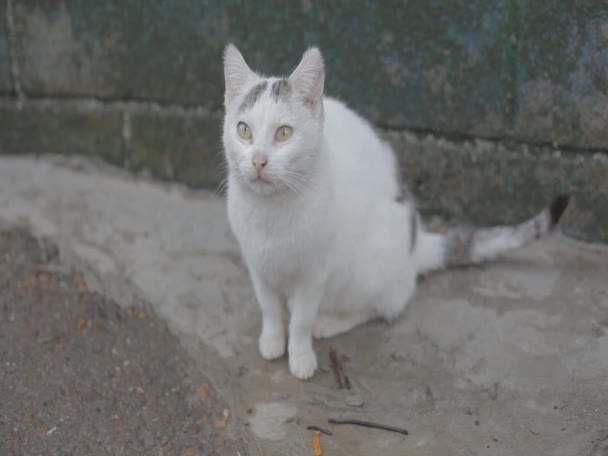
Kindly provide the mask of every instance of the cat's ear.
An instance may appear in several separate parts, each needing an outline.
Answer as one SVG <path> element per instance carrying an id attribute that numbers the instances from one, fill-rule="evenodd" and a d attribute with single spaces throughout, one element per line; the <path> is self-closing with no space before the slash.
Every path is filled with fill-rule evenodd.
<path id="1" fill-rule="evenodd" d="M 321 104 L 323 93 L 325 76 L 323 58 L 319 49 L 315 47 L 310 47 L 304 54 L 301 61 L 297 67 L 289 77 L 290 82 L 307 106 L 314 109 Z"/>
<path id="2" fill-rule="evenodd" d="M 256 75 L 249 67 L 238 49 L 232 43 L 225 48 L 224 55 L 225 96 L 224 99 L 226 106 L 238 96 L 251 79 L 255 79 Z"/>

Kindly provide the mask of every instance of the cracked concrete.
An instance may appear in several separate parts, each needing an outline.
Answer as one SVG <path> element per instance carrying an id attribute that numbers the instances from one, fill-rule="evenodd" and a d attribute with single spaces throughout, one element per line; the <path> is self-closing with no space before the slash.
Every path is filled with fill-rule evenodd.
<path id="1" fill-rule="evenodd" d="M 48 237 L 58 245 L 62 259 L 86 271 L 87 284 L 123 304 L 142 299 L 149 302 L 159 316 L 166 319 L 192 357 L 205 370 L 233 410 L 228 432 L 248 437 L 251 455 L 312 455 L 308 423 L 334 430 L 334 436 L 320 436 L 323 449 L 331 455 L 508 455 L 537 454 L 557 456 L 602 455 L 608 450 L 608 316 L 608 248 L 579 242 L 557 235 L 484 267 L 454 270 L 424 279 L 404 316 L 391 326 L 373 322 L 343 336 L 315 344 L 323 367 L 311 381 L 303 383 L 290 376 L 285 358 L 273 363 L 261 360 L 256 345 L 260 320 L 250 283 L 227 223 L 222 199 L 211 193 L 134 179 L 123 173 L 78 160 L 2 157 L 0 161 L 0 226 L 28 226 L 36 235 Z M 352 358 L 345 364 L 355 392 L 338 391 L 327 365 L 327 353 L 331 345 Z M 409 437 L 373 430 L 327 425 L 330 416 L 366 419 L 408 428 Z M 355 393 L 366 402 L 357 408 L 345 404 L 346 396 Z"/>

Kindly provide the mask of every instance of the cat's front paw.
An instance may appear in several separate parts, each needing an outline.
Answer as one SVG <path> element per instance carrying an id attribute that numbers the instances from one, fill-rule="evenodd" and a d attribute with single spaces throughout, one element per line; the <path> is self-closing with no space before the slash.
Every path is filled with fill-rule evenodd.
<path id="1" fill-rule="evenodd" d="M 315 353 L 311 349 L 306 351 L 293 353 L 289 353 L 289 365 L 292 375 L 301 380 L 307 380 L 313 376 L 318 366 Z"/>
<path id="2" fill-rule="evenodd" d="M 259 341 L 259 350 L 263 358 L 267 360 L 271 360 L 276 359 L 282 356 L 285 352 L 286 341 L 284 335 L 276 333 L 263 332 L 260 336 Z"/>

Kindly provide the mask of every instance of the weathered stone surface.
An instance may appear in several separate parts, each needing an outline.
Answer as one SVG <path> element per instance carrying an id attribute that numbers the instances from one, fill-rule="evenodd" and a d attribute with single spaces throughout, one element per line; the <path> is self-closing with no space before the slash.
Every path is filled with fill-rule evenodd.
<path id="1" fill-rule="evenodd" d="M 124 163 L 121 136 L 121 113 L 75 112 L 54 112 L 45 110 L 25 109 L 20 111 L 8 108 L 0 108 L 0 148 L 2 153 L 15 154 L 36 154 L 43 153 L 94 156 L 98 156 L 112 163 L 120 165 Z"/>
<path id="2" fill-rule="evenodd" d="M 484 141 L 453 143 L 428 137 L 422 138 L 409 134 L 392 134 L 391 138 L 399 153 L 406 182 L 418 201 L 420 209 L 427 215 L 441 214 L 442 218 L 469 222 L 478 225 L 513 223 L 525 220 L 539 211 L 558 194 L 564 192 L 573 196 L 573 201 L 567 211 L 561 224 L 565 233 L 577 239 L 608 242 L 608 158 L 603 154 L 589 154 L 559 153 L 540 148 L 536 150 L 498 145 Z"/>
<path id="3" fill-rule="evenodd" d="M 281 20 L 268 21 L 265 27 L 231 27 L 246 57 L 255 67 L 271 72 L 287 72 L 296 65 L 304 48 L 309 45 L 319 44 L 325 56 L 327 70 L 327 92 L 343 99 L 378 124 L 388 126 L 465 132 L 470 134 L 505 135 L 509 127 L 515 56 L 515 47 L 512 38 L 515 23 L 503 1 L 477 2 L 450 1 L 432 4 L 427 1 L 413 1 L 408 3 L 390 2 L 311 3 L 307 6 L 294 6 L 280 11 Z M 250 15 L 260 19 L 278 17 L 270 6 L 261 8 L 252 5 L 239 21 L 245 23 Z M 269 40 L 268 36 L 281 37 L 281 41 Z"/>
<path id="4" fill-rule="evenodd" d="M 49 3 L 43 0 L 34 0 L 16 4 L 16 27 L 18 60 L 21 68 L 22 84 L 26 93 L 42 95 L 70 94 L 111 98 L 148 99 L 179 103 L 213 105 L 221 102 L 220 89 L 222 85 L 221 53 L 227 35 L 220 2 L 196 2 L 117 0 L 94 2 L 83 0 L 69 0 Z"/>
<path id="5" fill-rule="evenodd" d="M 296 65 L 305 47 L 314 44 L 320 45 L 326 57 L 328 92 L 341 97 L 380 124 L 504 136 L 509 125 L 514 68 L 513 20 L 503 2 L 494 1 L 482 7 L 455 0 L 437 8 L 419 0 L 410 5 L 356 4 L 258 4 L 235 2 L 105 2 L 98 4 L 73 0 L 51 6 L 39 0 L 17 5 L 17 26 L 19 58 L 25 91 L 38 94 L 70 93 L 110 97 L 127 97 L 218 106 L 222 103 L 223 82 L 220 51 L 231 38 L 240 46 L 249 62 L 262 71 L 287 73 Z"/>
<path id="6" fill-rule="evenodd" d="M 345 369 L 355 389 L 367 399 L 363 411 L 344 404 L 345 391 L 337 389 L 332 371 L 323 369 L 305 383 L 290 376 L 287 357 L 268 363 L 258 354 L 257 341 L 262 318 L 249 275 L 227 221 L 225 201 L 207 192 L 182 192 L 171 186 L 149 184 L 111 173 L 81 173 L 43 161 L 0 157 L 0 224 L 26 225 L 58 246 L 61 258 L 86 275 L 89 286 L 124 305 L 144 301 L 178 334 L 181 346 L 186 348 L 193 364 L 209 377 L 209 396 L 203 405 L 207 410 L 223 396 L 230 411 L 226 435 L 242 438 L 248 448 L 240 450 L 242 456 L 312 456 L 310 424 L 317 424 L 335 433 L 320 439 L 325 456 L 462 456 L 467 455 L 533 456 L 606 456 L 608 406 L 608 308 L 608 248 L 582 244 L 555 235 L 483 266 L 434 274 L 420 283 L 404 314 L 389 325 L 373 321 L 336 338 L 313 341 L 321 368 L 328 366 L 331 347 L 351 357 Z M 170 417 L 184 394 L 192 406 L 200 407 L 200 394 L 182 385 L 199 386 L 183 371 L 167 373 L 163 381 L 173 382 L 161 397 L 144 402 L 136 390 L 130 402 L 139 415 L 120 415 L 131 438 L 146 443 L 158 435 L 138 431 L 142 421 L 170 438 L 178 432 L 181 439 L 205 437 L 206 423 L 214 424 L 227 415 L 214 414 L 198 428 L 179 426 L 184 417 Z M 174 368 L 152 348 L 162 335 L 148 327 L 149 345 L 143 345 L 129 326 L 114 336 L 118 351 L 110 353 L 112 345 L 101 345 L 114 364 L 83 375 L 109 384 L 113 375 L 120 377 L 115 392 L 142 385 L 146 397 L 156 381 L 146 382 L 135 356 L 127 368 L 121 361 L 137 350 L 150 350 L 165 371 Z M 29 419 L 14 433 L 11 420 L 0 428 L 20 450 L 31 434 L 56 445 L 20 454 L 62 454 L 56 444 L 74 431 L 69 427 L 75 416 L 48 414 L 52 407 L 33 409 L 38 425 L 35 429 Z M 327 425 L 327 417 L 359 418 L 404 427 L 412 433 L 407 437 L 357 427 Z M 28 335 L 36 350 L 53 350 L 39 341 L 55 325 L 66 324 L 51 313 L 41 322 L 35 314 L 24 314 L 33 323 Z M 19 380 L 7 383 L 18 395 L 31 380 L 22 375 L 29 352 L 18 353 L 16 366 L 4 364 L 12 358 L 2 357 L 3 377 L 18 369 Z M 55 401 L 77 401 L 63 382 L 47 380 L 49 396 Z M 96 440 L 90 439 L 92 449 L 73 454 L 159 454 L 158 447 L 100 452 Z M 116 427 L 112 414 L 124 411 L 124 405 L 118 404 L 101 413 L 91 410 L 110 431 Z M 33 283 L 44 283 L 45 275 L 58 273 L 57 269 L 37 268 Z M 225 447 L 215 451 L 208 448 L 196 454 L 239 456 Z M 102 335 L 87 337 L 95 327 L 87 327 L 77 340 L 97 341 Z M 0 268 L 0 285 L 18 279 Z M 58 427 L 51 437 L 38 431 L 43 424 Z M 4 332 L 0 352 L 7 351 L 10 333 Z M 31 287 L 14 284 L 17 299 Z M 66 351 L 75 342 L 71 335 L 62 342 Z M 172 446 L 164 455 L 179 455 L 181 449 Z M 12 307 L 2 311 L 4 328 Z M 12 324 L 22 329 L 21 312 Z M 46 322 L 45 331 L 36 336 L 35 329 Z M 24 393 L 35 398 L 39 391 L 29 389 Z M 145 383 L 129 383 L 137 374 Z M 11 406 L 2 408 L 4 423 Z M 84 364 L 73 358 L 69 368 Z M 58 301 L 62 313 L 71 308 Z M 125 347 L 125 337 L 131 338 L 131 348 Z"/>
<path id="7" fill-rule="evenodd" d="M 518 107 L 514 122 L 516 135 L 527 141 L 573 145 L 584 147 L 608 148 L 608 52 L 608 5 L 592 1 L 564 2 L 557 0 L 534 2 L 519 0 L 521 24 L 518 40 L 518 54 L 517 87 Z"/>
<path id="8" fill-rule="evenodd" d="M 10 60 L 8 42 L 9 44 L 7 27 L 6 8 L 4 4 L 0 4 L 0 9 L 0 92 L 10 92 L 12 89 L 12 84 L 10 72 Z"/>
<path id="9" fill-rule="evenodd" d="M 584 151 L 565 153 L 560 157 L 547 150 L 413 140 L 411 135 L 396 133 L 397 144 L 407 146 L 402 153 L 408 176 L 421 183 L 417 193 L 425 210 L 481 223 L 506 222 L 527 216 L 547 202 L 559 190 L 569 191 L 577 198 L 564 224 L 567 232 L 583 239 L 608 241 L 606 153 L 591 156 L 593 149 L 608 150 L 608 7 L 589 0 L 579 2 L 499 0 L 485 2 L 443 1 L 313 3 L 253 2 L 207 0 L 178 2 L 171 0 L 138 1 L 33 0 L 15 3 L 16 52 L 23 90 L 29 97 L 52 96 L 59 112 L 0 109 L 0 146 L 3 152 L 49 152 L 97 155 L 134 171 L 148 170 L 153 177 L 175 180 L 197 187 L 216 187 L 222 177 L 220 132 L 223 91 L 221 56 L 225 43 L 235 41 L 252 67 L 266 74 L 289 74 L 308 45 L 320 45 L 326 59 L 327 93 L 339 97 L 383 129 L 427 131 L 478 137 L 511 138 L 527 143 L 556 144 Z M 125 115 L 120 104 L 100 113 L 64 110 L 62 97 L 79 96 L 160 102 L 162 108 Z M 0 92 L 11 89 L 6 41 L 6 9 L 0 8 Z M 204 105 L 210 114 L 183 115 L 162 111 L 163 103 Z M 122 131 L 122 115 L 130 118 Z"/>
<path id="10" fill-rule="evenodd" d="M 128 148 L 128 168 L 135 171 L 147 170 L 153 177 L 168 180 L 174 180 L 194 186 L 212 188 L 217 186 L 223 177 L 222 170 L 223 159 L 221 145 L 221 120 L 219 116 L 211 116 L 207 118 L 191 118 L 179 116 L 163 116 L 138 114 L 131 117 L 131 137 Z"/>
<path id="11" fill-rule="evenodd" d="M 409 2 L 334 3 L 306 2 L 174 1 L 139 2 L 135 0 L 96 2 L 77 0 L 50 2 L 35 0 L 17 3 L 15 17 L 18 61 L 25 91 L 33 95 L 81 95 L 123 99 L 140 99 L 200 105 L 216 108 L 222 105 L 223 81 L 221 59 L 222 49 L 229 40 L 237 43 L 252 66 L 266 73 L 288 73 L 296 64 L 306 46 L 319 44 L 326 58 L 328 92 L 343 99 L 380 126 L 437 131 L 483 137 L 513 137 L 539 143 L 554 143 L 583 147 L 608 148 L 608 137 L 602 129 L 608 118 L 607 78 L 608 8 L 589 0 L 572 5 L 556 0 L 540 3 L 520 0 L 479 2 L 414 0 Z"/>

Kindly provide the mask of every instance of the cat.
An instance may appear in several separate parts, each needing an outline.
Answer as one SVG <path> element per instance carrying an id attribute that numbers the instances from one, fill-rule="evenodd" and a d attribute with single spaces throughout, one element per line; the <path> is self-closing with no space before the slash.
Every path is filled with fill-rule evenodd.
<path id="1" fill-rule="evenodd" d="M 287 348 L 289 367 L 293 376 L 303 380 L 313 377 L 318 365 L 311 338 L 333 337 L 377 317 L 390 322 L 403 312 L 415 288 L 417 276 L 453 265 L 466 265 L 493 259 L 505 251 L 522 246 L 550 232 L 558 222 L 569 202 L 568 195 L 560 195 L 538 215 L 521 224 L 473 230 L 457 229 L 441 234 L 426 231 L 412 200 L 402 197 L 396 156 L 391 146 L 379 138 L 369 123 L 339 100 L 324 96 L 325 69 L 322 54 L 317 47 L 308 48 L 289 77 L 265 77 L 252 71 L 237 48 L 230 43 L 224 50 L 225 108 L 223 143 L 227 167 L 227 209 L 230 226 L 238 242 L 262 312 L 262 326 L 258 348 L 263 358 L 270 360 L 281 357 Z M 287 332 L 283 320 L 285 307 L 291 312 Z"/>

